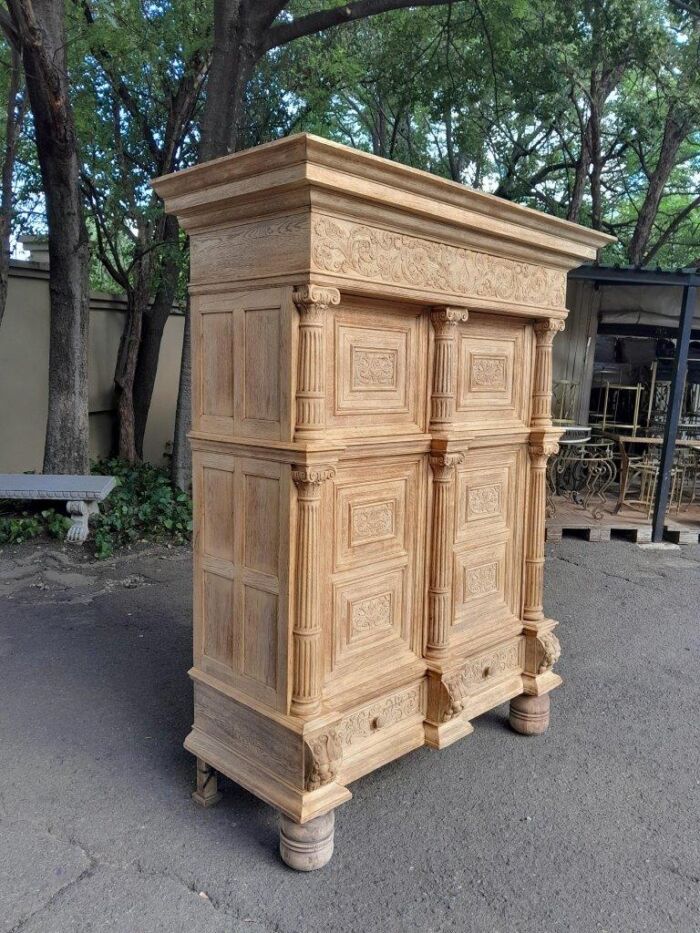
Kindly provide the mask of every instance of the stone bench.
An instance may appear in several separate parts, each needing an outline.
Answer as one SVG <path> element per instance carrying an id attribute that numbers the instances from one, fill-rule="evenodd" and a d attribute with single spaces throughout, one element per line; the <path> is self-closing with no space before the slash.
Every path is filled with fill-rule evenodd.
<path id="1" fill-rule="evenodd" d="M 89 531 L 88 526 L 89 515 L 99 512 L 98 503 L 105 500 L 116 484 L 116 477 L 96 475 L 0 474 L 0 499 L 31 500 L 53 500 L 66 501 L 66 508 L 72 523 L 66 535 L 66 542 L 81 544 L 87 539 Z"/>

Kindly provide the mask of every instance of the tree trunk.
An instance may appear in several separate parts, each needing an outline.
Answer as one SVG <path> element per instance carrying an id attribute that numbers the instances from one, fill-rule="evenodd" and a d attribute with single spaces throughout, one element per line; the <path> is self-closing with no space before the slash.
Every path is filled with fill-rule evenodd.
<path id="1" fill-rule="evenodd" d="M 200 161 L 206 161 L 234 151 L 240 129 L 246 88 L 258 57 L 255 41 L 246 28 L 246 1 L 214 0 L 214 34 L 213 53 L 207 81 L 207 91 L 201 127 Z"/>
<path id="2" fill-rule="evenodd" d="M 191 325 L 190 302 L 188 298 L 186 303 L 181 362 L 171 466 L 171 479 L 173 483 L 184 491 L 188 491 L 191 485 L 192 476 L 191 453 L 187 435 L 190 429 L 191 421 Z"/>
<path id="3" fill-rule="evenodd" d="M 630 263 L 636 267 L 641 266 L 645 256 L 664 190 L 675 164 L 677 154 L 690 129 L 691 123 L 687 116 L 678 113 L 676 105 L 672 105 L 665 122 L 664 131 L 658 162 L 650 177 L 646 194 L 640 210 L 628 251 Z"/>
<path id="4" fill-rule="evenodd" d="M 177 220 L 174 216 L 168 216 L 165 220 L 163 239 L 165 254 L 159 271 L 160 279 L 153 301 L 144 310 L 142 321 L 141 340 L 139 348 L 134 379 L 133 394 L 135 445 L 137 456 L 143 459 L 143 444 L 157 373 L 162 338 L 167 321 L 171 313 L 176 294 L 180 269 L 179 264 L 179 236 Z"/>
<path id="5" fill-rule="evenodd" d="M 148 304 L 148 260 L 141 259 L 134 288 L 128 293 L 126 318 L 120 341 L 114 378 L 117 419 L 117 456 L 132 463 L 139 459 L 136 444 L 134 405 L 134 383 L 145 308 Z"/>
<path id="6" fill-rule="evenodd" d="M 50 331 L 48 411 L 44 465 L 45 473 L 87 473 L 89 465 L 89 445 L 87 345 L 89 308 L 88 273 L 89 254 L 87 233 L 84 221 L 74 120 L 69 98 L 63 0 L 8 0 L 8 7 L 21 42 L 27 91 L 34 119 L 35 137 L 45 197 L 49 236 L 50 278 Z"/>
<path id="7" fill-rule="evenodd" d="M 2 167 L 0 190 L 0 325 L 3 318 L 6 304 L 9 274 L 11 225 L 12 221 L 13 197 L 12 186 L 18 138 L 23 124 L 27 97 L 21 95 L 22 81 L 22 66 L 20 52 L 12 45 L 10 49 L 11 61 L 7 102 L 5 136 L 5 149 Z"/>

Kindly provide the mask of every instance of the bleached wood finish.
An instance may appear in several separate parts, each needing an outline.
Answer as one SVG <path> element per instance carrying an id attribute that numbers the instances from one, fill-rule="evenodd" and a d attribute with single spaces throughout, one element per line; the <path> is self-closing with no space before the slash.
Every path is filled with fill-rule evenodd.
<path id="1" fill-rule="evenodd" d="M 534 733 L 545 729 L 560 647 L 542 605 L 546 462 L 558 443 L 550 412 L 552 339 L 563 326 L 566 270 L 594 256 L 608 237 L 312 136 L 300 135 L 159 179 L 156 189 L 190 235 L 193 330 L 193 431 L 195 530 L 194 725 L 185 745 L 198 759 L 198 800 L 212 800 L 212 773 L 223 773 L 282 811 L 281 857 L 300 870 L 321 867 L 333 850 L 333 809 L 349 798 L 348 783 L 423 744 L 440 749 L 473 731 L 472 719 L 507 700 L 514 700 L 510 721 L 519 732 Z"/>

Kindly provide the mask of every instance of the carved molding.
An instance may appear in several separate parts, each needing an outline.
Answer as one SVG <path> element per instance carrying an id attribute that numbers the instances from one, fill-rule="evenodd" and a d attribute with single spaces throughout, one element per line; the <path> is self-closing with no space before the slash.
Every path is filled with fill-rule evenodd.
<path id="1" fill-rule="evenodd" d="M 561 308 L 565 307 L 566 275 L 563 271 L 544 268 L 531 263 L 502 258 L 468 249 L 377 228 L 364 224 L 321 216 L 314 219 L 312 231 L 312 263 L 317 272 L 340 274 L 397 285 L 458 295 L 490 298 L 540 307 Z"/>
<path id="2" fill-rule="evenodd" d="M 306 791 L 314 791 L 335 780 L 342 761 L 343 753 L 343 747 L 336 730 L 329 730 L 328 732 L 315 737 L 307 743 L 308 755 L 308 762 L 306 784 Z"/>

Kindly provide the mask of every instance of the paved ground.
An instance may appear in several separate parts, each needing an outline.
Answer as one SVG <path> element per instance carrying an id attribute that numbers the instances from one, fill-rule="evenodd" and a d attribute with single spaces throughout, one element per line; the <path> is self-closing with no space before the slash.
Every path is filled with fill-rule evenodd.
<path id="1" fill-rule="evenodd" d="M 205 812 L 189 801 L 194 764 L 181 745 L 191 719 L 190 688 L 185 674 L 190 652 L 190 585 L 187 553 L 154 551 L 107 564 L 74 563 L 73 552 L 27 546 L 0 554 L 0 930 L 26 933 L 277 931 L 281 933 L 431 931 L 629 931 L 700 931 L 699 764 L 698 730 L 700 547 L 653 553 L 625 543 L 592 544 L 567 540 L 550 548 L 546 606 L 560 621 L 565 686 L 557 692 L 548 735 L 526 739 L 506 729 L 504 708 L 480 718 L 473 736 L 441 753 L 422 750 L 354 784 L 354 799 L 337 812 L 336 854 L 329 868 L 311 875 L 294 874 L 278 861 L 275 813 L 227 781 L 223 803 Z"/>

